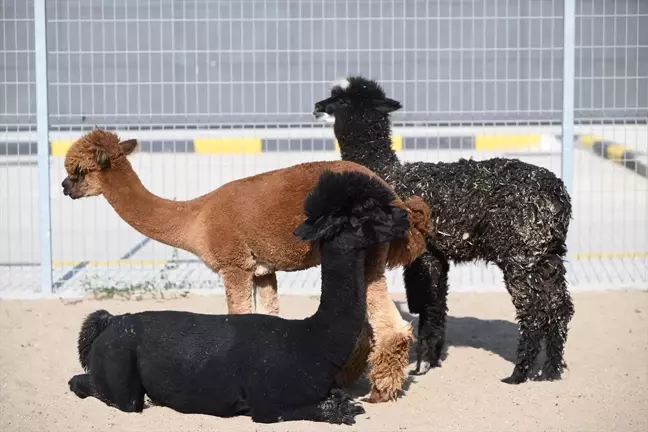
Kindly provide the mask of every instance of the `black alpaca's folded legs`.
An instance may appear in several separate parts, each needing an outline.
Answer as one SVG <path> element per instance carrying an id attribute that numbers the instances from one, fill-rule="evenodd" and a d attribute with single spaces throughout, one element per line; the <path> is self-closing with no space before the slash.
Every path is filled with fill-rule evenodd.
<path id="1" fill-rule="evenodd" d="M 82 399 L 97 395 L 93 385 L 91 381 L 91 376 L 87 374 L 79 374 L 81 375 L 76 375 L 71 378 L 68 383 L 70 390 L 78 397 Z"/>
<path id="2" fill-rule="evenodd" d="M 424 375 L 431 368 L 440 366 L 441 357 L 445 343 L 445 330 L 447 315 L 448 272 L 449 268 L 448 261 L 437 251 L 428 249 L 416 260 L 404 269 L 404 280 L 410 313 L 419 313 L 418 343 L 416 348 L 417 356 L 417 362 L 415 370 L 409 373 L 413 375 Z"/>
<path id="3" fill-rule="evenodd" d="M 361 404 L 354 402 L 352 398 L 341 389 L 332 389 L 328 397 L 319 403 L 307 406 L 303 406 L 293 409 L 269 410 L 264 413 L 252 412 L 252 420 L 259 423 L 273 423 L 279 421 L 294 421 L 303 420 L 351 425 L 355 423 L 355 416 L 366 413 Z"/>
<path id="4" fill-rule="evenodd" d="M 126 412 L 142 412 L 144 405 L 144 389 L 142 385 L 140 374 L 129 351 L 116 349 L 105 351 L 92 357 L 92 375 L 88 374 L 75 375 L 69 381 L 69 387 L 78 397 L 83 398 L 90 396 L 94 397 L 111 406 Z"/>
<path id="5" fill-rule="evenodd" d="M 80 374 L 72 377 L 68 383 L 70 389 L 78 397 L 82 399 L 89 397 L 94 397 L 100 400 L 106 404 L 117 408 L 125 412 L 142 412 L 144 407 L 144 391 L 139 381 L 121 380 L 117 380 L 110 385 L 108 381 L 104 381 L 105 385 L 96 386 L 91 375 L 87 374 Z M 110 379 L 119 378 L 110 376 Z"/>

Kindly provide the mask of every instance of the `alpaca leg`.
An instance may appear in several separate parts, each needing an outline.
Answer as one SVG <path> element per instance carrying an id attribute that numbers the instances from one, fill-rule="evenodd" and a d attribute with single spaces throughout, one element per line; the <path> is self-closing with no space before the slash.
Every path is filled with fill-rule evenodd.
<path id="1" fill-rule="evenodd" d="M 545 300 L 540 289 L 531 282 L 534 278 L 526 270 L 513 266 L 504 268 L 504 278 L 507 289 L 511 295 L 519 324 L 519 335 L 515 366 L 512 375 L 501 381 L 510 384 L 518 384 L 524 382 L 528 379 L 541 348 L 543 319 Z"/>
<path id="2" fill-rule="evenodd" d="M 365 274 L 367 286 L 367 306 L 368 318 L 373 334 L 373 345 L 369 358 L 371 370 L 368 376 L 373 386 L 368 401 L 374 403 L 387 401 L 396 399 L 402 389 L 405 377 L 405 369 L 408 363 L 410 341 L 413 337 L 410 324 L 403 320 L 397 308 L 388 293 L 386 279 L 384 273 L 384 259 L 387 250 L 381 246 L 368 253 Z"/>
<path id="3" fill-rule="evenodd" d="M 567 337 L 569 323 L 574 313 L 573 303 L 567 288 L 567 283 L 565 279 L 565 268 L 562 259 L 555 254 L 540 264 L 538 274 L 545 290 L 549 295 L 545 308 L 544 321 L 542 325 L 542 331 L 545 342 L 546 352 L 546 360 L 543 366 L 541 374 L 535 379 L 551 381 L 560 379 L 566 364 L 564 360 L 564 348 Z"/>
<path id="4" fill-rule="evenodd" d="M 125 412 L 142 412 L 144 404 L 144 392 L 140 386 L 129 385 L 128 380 L 122 380 L 109 386 L 105 385 L 95 386 L 91 374 L 80 374 L 72 377 L 68 382 L 69 389 L 78 397 L 82 399 L 89 397 L 93 397 L 112 407 L 115 407 Z"/>
<path id="5" fill-rule="evenodd" d="M 257 312 L 272 315 L 278 315 L 279 311 L 277 292 L 277 281 L 275 272 L 267 275 L 253 277 L 258 300 L 257 305 L 260 305 L 260 307 L 257 306 Z"/>
<path id="6" fill-rule="evenodd" d="M 298 421 L 303 420 L 336 424 L 342 424 L 351 425 L 355 424 L 355 416 L 366 413 L 361 404 L 353 401 L 350 396 L 340 389 L 332 389 L 328 397 L 318 404 L 307 405 L 292 409 L 284 408 L 273 412 L 267 408 L 262 412 L 252 410 L 252 420 L 259 423 L 271 423 L 287 421 Z"/>
<path id="7" fill-rule="evenodd" d="M 351 354 L 342 368 L 336 377 L 335 381 L 338 386 L 344 388 L 348 387 L 357 381 L 366 371 L 368 364 L 368 359 L 372 344 L 371 327 L 367 321 Z"/>
<path id="8" fill-rule="evenodd" d="M 413 375 L 425 375 L 430 368 L 440 366 L 441 357 L 445 341 L 445 330 L 447 315 L 447 298 L 448 286 L 447 282 L 449 266 L 447 260 L 439 253 L 435 251 L 426 251 L 416 260 L 403 271 L 409 310 L 413 313 L 419 313 L 419 325 L 417 351 L 417 362 L 415 370 L 410 372 Z"/>
<path id="9" fill-rule="evenodd" d="M 373 312 L 369 312 L 369 319 L 372 326 L 374 343 L 369 356 L 369 362 L 371 366 L 369 378 L 373 386 L 368 401 L 373 403 L 384 402 L 396 399 L 400 393 L 405 379 L 405 372 L 409 359 L 409 352 L 410 342 L 413 338 L 411 326 L 401 318 L 400 313 L 387 293 L 371 294 L 371 301 L 378 306 Z"/>
<path id="10" fill-rule="evenodd" d="M 224 281 L 228 310 L 228 314 L 245 314 L 253 312 L 253 273 L 249 271 L 238 268 L 230 268 L 220 271 L 221 275 Z"/>
<path id="11" fill-rule="evenodd" d="M 109 406 L 115 407 L 125 412 L 142 412 L 144 405 L 144 391 L 139 372 L 133 361 L 130 351 L 117 349 L 102 352 L 94 357 L 92 364 L 92 373 L 73 376 L 68 383 L 69 387 L 79 398 L 94 397 L 100 400 Z"/>

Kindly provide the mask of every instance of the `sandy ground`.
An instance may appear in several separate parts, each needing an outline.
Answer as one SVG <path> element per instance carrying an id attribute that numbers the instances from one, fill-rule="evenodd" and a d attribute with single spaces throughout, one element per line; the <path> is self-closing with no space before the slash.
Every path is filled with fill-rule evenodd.
<path id="1" fill-rule="evenodd" d="M 296 422 L 267 425 L 253 424 L 249 418 L 224 419 L 197 415 L 183 415 L 164 407 L 149 407 L 141 414 L 124 414 L 93 399 L 81 400 L 68 391 L 67 382 L 72 375 L 81 371 L 76 355 L 75 342 L 82 318 L 96 308 L 103 307 L 115 313 L 148 309 L 175 309 L 206 312 L 223 312 L 225 307 L 223 297 L 199 297 L 162 301 L 85 301 L 74 303 L 52 300 L 0 302 L 0 431 L 235 431 L 353 430 L 364 431 L 625 431 L 648 431 L 648 292 L 580 293 L 575 295 L 576 314 L 572 322 L 566 354 L 570 368 L 563 381 L 550 383 L 527 383 L 517 386 L 505 385 L 499 381 L 511 373 L 517 334 L 513 309 L 507 295 L 502 293 L 474 294 L 450 294 L 450 316 L 448 324 L 448 353 L 442 367 L 412 381 L 402 398 L 395 402 L 377 405 L 364 404 L 367 411 L 352 427 Z M 282 296 L 281 300 L 282 316 L 301 317 L 314 312 L 318 298 Z M 359 396 L 367 388 L 361 382 L 354 390 Z M 403 296 L 394 296 L 404 312 Z"/>

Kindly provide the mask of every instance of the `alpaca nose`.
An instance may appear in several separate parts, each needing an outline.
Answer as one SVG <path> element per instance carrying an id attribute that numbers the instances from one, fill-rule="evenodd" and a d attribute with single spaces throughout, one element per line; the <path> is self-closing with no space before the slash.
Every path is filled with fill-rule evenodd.
<path id="1" fill-rule="evenodd" d="M 68 177 L 66 177 L 61 184 L 62 188 L 63 188 L 63 192 L 65 196 L 69 195 L 69 193 L 70 181 Z"/>

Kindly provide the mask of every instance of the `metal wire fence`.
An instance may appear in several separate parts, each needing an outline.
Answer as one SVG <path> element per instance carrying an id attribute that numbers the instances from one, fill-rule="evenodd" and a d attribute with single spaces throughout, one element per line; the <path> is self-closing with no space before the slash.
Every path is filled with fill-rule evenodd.
<path id="1" fill-rule="evenodd" d="M 3 30 L 0 62 L 0 295 L 38 293 L 43 289 L 43 241 L 51 245 L 52 284 L 54 293 L 75 293 L 87 289 L 160 285 L 220 290 L 220 280 L 192 255 L 149 240 L 130 227 L 102 197 L 72 201 L 62 195 L 63 157 L 71 142 L 94 124 L 140 140 L 140 152 L 132 157 L 134 168 L 149 191 L 165 198 L 190 199 L 234 179 L 308 160 L 338 159 L 331 128 L 317 123 L 310 113 L 314 102 L 325 97 L 333 79 L 358 73 L 380 80 L 388 94 L 405 105 L 394 117 L 394 132 L 401 160 L 451 161 L 461 158 L 517 157 L 571 178 L 574 215 L 570 232 L 569 278 L 573 289 L 645 286 L 648 282 L 648 125 L 648 31 L 648 2 L 637 0 L 378 0 L 291 1 L 287 0 L 5 0 L 0 11 Z M 503 289 L 499 269 L 475 264 L 451 269 L 451 290 Z M 316 270 L 280 275 L 280 291 L 317 292 L 319 275 Z M 46 42 L 46 115 L 38 117 L 37 64 L 39 42 Z M 37 163 L 37 124 L 49 132 L 49 156 Z M 565 38 L 565 1 L 574 8 L 573 38 Z M 51 236 L 39 236 L 39 227 L 46 227 L 43 202 L 51 204 Z M 573 137 L 561 135 L 566 114 L 574 115 Z M 574 72 L 571 77 L 563 59 L 573 49 Z M 390 280 L 393 291 L 403 290 L 398 270 Z M 574 95 L 574 111 L 564 112 L 565 95 Z M 44 5 L 46 19 L 39 23 L 33 11 Z M 43 174 L 51 176 L 49 190 L 43 190 Z"/>

